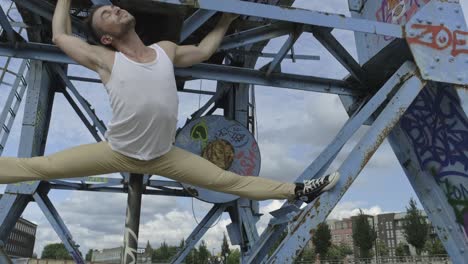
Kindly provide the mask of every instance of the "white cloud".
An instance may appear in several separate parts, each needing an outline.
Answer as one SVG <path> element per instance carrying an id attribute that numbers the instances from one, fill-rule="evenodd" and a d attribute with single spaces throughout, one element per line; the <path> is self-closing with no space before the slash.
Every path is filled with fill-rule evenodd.
<path id="1" fill-rule="evenodd" d="M 364 214 L 372 215 L 375 216 L 375 215 L 384 213 L 380 206 L 376 205 L 366 207 L 367 203 L 368 202 L 341 202 L 343 203 L 338 203 L 337 205 L 332 211 L 328 217 L 328 219 L 336 219 L 340 220 L 344 218 L 349 218 L 349 217 L 358 215 L 360 209 L 362 210 Z"/>

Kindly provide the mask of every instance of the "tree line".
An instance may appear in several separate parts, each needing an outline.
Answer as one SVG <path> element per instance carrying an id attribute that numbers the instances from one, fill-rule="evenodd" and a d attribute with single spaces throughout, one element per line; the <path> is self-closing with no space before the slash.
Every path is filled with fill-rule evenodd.
<path id="1" fill-rule="evenodd" d="M 184 263 L 189 264 L 198 264 L 219 263 L 217 260 L 224 264 L 235 264 L 239 263 L 240 257 L 240 253 L 239 249 L 231 250 L 226 236 L 223 232 L 223 241 L 220 250 L 220 255 L 214 255 L 209 250 L 205 241 L 201 241 L 198 247 L 195 247 L 190 251 L 185 259 Z M 171 262 L 169 261 L 176 256 L 177 252 L 185 247 L 185 240 L 182 238 L 178 246 L 168 245 L 164 240 L 157 249 L 152 247 L 149 241 L 147 241 L 144 256 L 147 257 L 151 257 L 152 262 L 159 263 Z M 45 246 L 40 257 L 43 259 L 51 259 L 70 260 L 72 259 L 65 247 L 63 243 L 53 243 Z M 86 262 L 92 260 L 93 249 L 89 249 L 85 257 Z"/>
<path id="2" fill-rule="evenodd" d="M 322 260 L 342 260 L 348 255 L 353 255 L 357 258 L 371 258 L 375 256 L 375 251 L 379 257 L 388 257 L 390 252 L 385 242 L 380 240 L 377 243 L 377 234 L 373 225 L 369 224 L 368 216 L 364 214 L 361 209 L 359 215 L 353 219 L 352 226 L 352 237 L 356 252 L 347 245 L 343 243 L 339 245 L 332 245 L 331 231 L 327 223 L 320 223 L 312 236 L 312 241 L 313 247 L 304 249 L 298 260 L 314 260 L 318 257 Z M 416 253 L 419 257 L 422 252 L 426 252 L 430 255 L 442 255 L 447 254 L 440 239 L 436 236 L 430 237 L 430 231 L 431 225 L 427 223 L 426 219 L 417 208 L 417 204 L 415 200 L 411 198 L 408 207 L 406 207 L 406 215 L 402 222 L 402 226 L 403 234 L 407 242 L 416 249 Z M 395 256 L 401 257 L 410 255 L 409 246 L 400 242 L 395 249 Z M 374 246 L 376 250 L 373 250 Z"/>
<path id="3" fill-rule="evenodd" d="M 355 255 L 356 258 L 371 258 L 375 256 L 373 248 L 375 247 L 376 254 L 381 257 L 388 257 L 390 252 L 384 241 L 377 241 L 377 234 L 373 225 L 369 224 L 368 216 L 366 216 L 361 209 L 359 215 L 353 219 L 352 237 L 357 252 L 353 252 L 353 248 L 344 243 L 337 245 L 332 244 L 331 239 L 331 231 L 329 227 L 326 223 L 319 224 L 312 237 L 312 243 L 313 247 L 304 249 L 298 260 L 314 260 L 318 257 L 323 260 L 342 260 L 348 255 Z M 446 253 L 442 243 L 437 236 L 433 237 L 430 236 L 430 227 L 425 218 L 418 209 L 415 199 L 410 199 L 409 206 L 405 208 L 407 213 L 403 220 L 402 225 L 403 233 L 406 241 L 416 249 L 416 254 L 419 256 L 422 252 L 426 252 L 430 255 L 442 255 Z M 201 241 L 198 247 L 195 247 L 190 251 L 185 259 L 185 263 L 190 264 L 202 264 L 209 263 L 210 260 L 222 258 L 222 263 L 226 263 L 230 264 L 239 263 L 240 253 L 239 249 L 231 250 L 225 234 L 223 234 L 223 239 L 220 256 L 213 256 L 209 250 L 205 241 Z M 169 245 L 164 241 L 157 248 L 153 248 L 148 240 L 145 252 L 147 257 L 150 256 L 153 262 L 169 262 L 185 245 L 185 241 L 183 238 L 177 246 Z M 72 259 L 62 243 L 48 244 L 42 252 L 41 258 L 46 259 Z M 395 249 L 395 256 L 410 256 L 408 244 L 399 243 Z M 91 248 L 86 255 L 85 259 L 89 261 L 92 259 L 93 250 Z M 278 242 L 270 251 L 271 255 L 282 240 L 280 238 Z"/>

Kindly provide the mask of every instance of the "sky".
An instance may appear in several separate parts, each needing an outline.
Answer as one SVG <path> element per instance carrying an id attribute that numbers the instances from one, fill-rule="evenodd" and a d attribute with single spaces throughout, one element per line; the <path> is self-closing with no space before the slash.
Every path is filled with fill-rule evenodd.
<path id="1" fill-rule="evenodd" d="M 256 86 L 256 97 L 258 132 L 258 141 L 262 157 L 261 177 L 292 182 L 314 160 L 333 138 L 348 118 L 338 97 L 334 95 Z M 122 245 L 126 203 L 126 194 L 78 192 L 52 190 L 49 196 L 84 254 L 89 248 L 98 249 L 116 247 Z M 360 208 L 370 214 L 404 211 L 409 199 L 416 196 L 388 143 L 385 141 L 330 215 L 329 218 L 339 219 L 356 214 Z M 140 246 L 144 246 L 148 240 L 155 248 L 164 241 L 170 244 L 178 244 L 182 238 L 186 238 L 210 208 L 210 204 L 195 199 L 158 196 L 145 196 L 143 200 L 140 231 Z M 78 145 L 95 142 L 90 134 L 61 94 L 56 94 L 45 155 Z M 303 34 L 294 45 L 296 54 L 319 55 L 319 61 L 284 61 L 281 66 L 284 72 L 340 79 L 347 75 L 347 71 L 309 34 Z M 45 244 L 59 242 L 58 237 L 36 204 L 30 203 L 22 216 L 38 225 L 35 251 L 39 256 Z M 83 96 L 93 105 L 98 116 L 106 123 L 111 119 L 111 111 L 106 92 L 100 84 L 74 82 Z M 349 17 L 346 0 L 319 1 L 315 0 L 297 0 L 293 6 L 309 9 L 344 14 Z M 201 105 L 208 100 L 210 96 L 179 93 L 179 127 Z M 209 249 L 218 252 L 225 226 L 231 222 L 226 214 L 203 236 Z M 22 116 L 22 104 L 3 156 L 17 156 Z M 334 30 L 333 34 L 343 44 L 353 57 L 357 58 L 354 36 L 350 31 Z M 269 219 L 268 213 L 282 206 L 282 201 L 266 201 L 260 203 L 264 215 L 257 224 L 260 233 L 266 226 Z M 367 128 L 364 127 L 350 140 L 331 167 L 331 171 L 337 168 Z M 187 88 L 195 89 L 214 90 L 215 82 L 204 80 L 187 83 Z M 97 74 L 77 66 L 70 66 L 70 74 L 96 78 Z M 270 41 L 265 52 L 277 52 L 285 40 L 284 36 Z M 0 106 L 4 105 L 9 90 L 3 86 L 0 90 Z M 466 112 L 468 100 L 468 93 L 459 90 Z M 256 65 L 257 69 L 267 63 L 268 59 L 260 59 Z M 461 0 L 464 11 L 468 14 L 468 0 Z M 0 194 L 6 187 L 0 185 Z M 12 63 L 18 65 L 18 59 Z"/>

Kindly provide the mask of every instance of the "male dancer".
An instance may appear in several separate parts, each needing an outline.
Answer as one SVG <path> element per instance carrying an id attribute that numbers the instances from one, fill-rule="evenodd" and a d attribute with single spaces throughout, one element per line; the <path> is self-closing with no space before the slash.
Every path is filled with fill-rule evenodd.
<path id="1" fill-rule="evenodd" d="M 207 60 L 218 48 L 230 24 L 238 16 L 231 14 L 224 14 L 214 29 L 197 45 L 177 45 L 169 41 L 161 41 L 146 47 L 135 31 L 135 18 L 125 10 L 113 5 L 94 6 L 91 11 L 87 21 L 93 36 L 100 45 L 91 45 L 71 35 L 71 24 L 69 12 L 71 0 L 58 0 L 52 22 L 53 42 L 70 57 L 80 64 L 98 73 L 109 95 L 113 115 L 105 135 L 106 141 L 78 146 L 47 156 L 27 158 L 0 157 L 0 183 L 12 183 L 31 180 L 47 180 L 88 176 L 118 172 L 127 172 L 158 175 L 212 190 L 228 193 L 255 200 L 274 199 L 302 200 L 309 203 L 319 195 L 335 186 L 340 176 L 336 173 L 302 183 L 287 183 L 254 176 L 241 176 L 220 168 L 204 158 L 174 146 L 178 112 L 178 98 L 174 72 L 174 67 L 187 67 Z"/>

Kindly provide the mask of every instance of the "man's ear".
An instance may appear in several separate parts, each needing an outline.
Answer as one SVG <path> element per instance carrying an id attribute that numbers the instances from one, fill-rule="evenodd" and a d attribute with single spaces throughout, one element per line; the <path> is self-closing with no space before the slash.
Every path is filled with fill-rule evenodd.
<path id="1" fill-rule="evenodd" d="M 112 37 L 106 34 L 102 36 L 101 39 L 101 43 L 105 45 L 109 45 L 111 44 L 113 39 L 112 38 Z"/>

